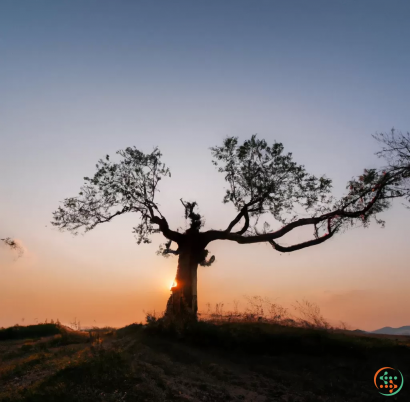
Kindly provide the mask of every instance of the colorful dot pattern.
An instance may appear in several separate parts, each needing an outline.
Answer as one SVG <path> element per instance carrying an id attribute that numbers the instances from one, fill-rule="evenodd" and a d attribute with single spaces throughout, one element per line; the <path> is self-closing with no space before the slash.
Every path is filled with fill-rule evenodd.
<path id="1" fill-rule="evenodd" d="M 388 374 L 387 370 L 383 375 L 379 377 L 384 383 L 384 384 L 380 385 L 380 388 L 386 388 L 384 389 L 389 390 L 389 393 L 392 393 L 397 387 L 398 389 L 398 385 L 394 384 L 393 381 L 398 379 L 397 375 L 393 377 L 388 375 Z"/>

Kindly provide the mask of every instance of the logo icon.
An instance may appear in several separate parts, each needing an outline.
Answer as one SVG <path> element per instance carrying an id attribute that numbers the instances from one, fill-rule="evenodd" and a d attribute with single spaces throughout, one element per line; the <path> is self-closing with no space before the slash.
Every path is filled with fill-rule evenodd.
<path id="1" fill-rule="evenodd" d="M 390 367 L 383 367 L 377 371 L 374 377 L 374 382 L 376 387 L 381 395 L 387 396 L 391 396 L 396 394 L 402 389 L 404 381 L 402 373 L 398 370 L 394 369 Z"/>

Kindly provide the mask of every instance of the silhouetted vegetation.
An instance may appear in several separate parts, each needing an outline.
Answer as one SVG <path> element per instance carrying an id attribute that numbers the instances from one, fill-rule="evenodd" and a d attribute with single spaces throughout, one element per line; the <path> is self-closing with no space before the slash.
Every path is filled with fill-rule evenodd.
<path id="1" fill-rule="evenodd" d="M 0 238 L 0 242 L 9 248 L 17 253 L 18 257 L 20 257 L 22 256 L 24 252 L 22 246 L 15 240 L 9 237 L 1 239 Z"/>
<path id="2" fill-rule="evenodd" d="M 18 325 L 4 329 L 0 329 L 0 340 L 26 339 L 29 338 L 37 338 L 59 334 L 61 334 L 61 327 L 57 324 L 47 324 L 42 324 L 33 325 L 25 326 L 20 326 Z"/>
<path id="3" fill-rule="evenodd" d="M 394 128 L 388 133 L 380 133 L 373 136 L 373 137 L 382 144 L 382 150 L 376 153 L 380 158 L 384 158 L 389 164 L 385 167 L 388 171 L 401 173 L 401 180 L 395 184 L 394 192 L 393 193 L 394 197 L 402 197 L 409 201 L 410 201 L 410 133 L 403 134 L 402 132 L 397 132 Z"/>
<path id="4" fill-rule="evenodd" d="M 236 214 L 225 229 L 200 231 L 204 224 L 204 219 L 196 210 L 197 202 L 180 200 L 184 208 L 185 218 L 190 221 L 188 229 L 184 233 L 170 229 L 168 222 L 161 212 L 155 198 L 160 180 L 170 176 L 170 171 L 161 160 L 162 155 L 157 147 L 149 155 L 130 147 L 117 152 L 121 158 L 119 162 L 112 161 L 108 155 L 96 164 L 97 171 L 92 178 L 84 177 L 85 182 L 77 196 L 66 198 L 63 203 L 54 213 L 53 225 L 76 234 L 83 228 L 86 232 L 120 215 L 128 213 L 138 213 L 141 221 L 134 229 L 138 243 L 150 243 L 152 234 L 161 233 L 167 240 L 160 247 L 158 254 L 167 257 L 171 255 L 178 255 L 178 268 L 170 299 L 167 304 L 167 315 L 191 315 L 191 319 L 196 319 L 197 309 L 197 266 L 209 266 L 215 262 L 215 256 L 208 257 L 207 247 L 214 241 L 225 240 L 241 244 L 266 243 L 279 252 L 291 252 L 323 243 L 339 233 L 353 226 L 368 226 L 373 219 L 377 224 L 385 225 L 377 215 L 389 208 L 391 199 L 409 196 L 410 187 L 409 136 L 394 137 L 394 131 L 391 136 L 375 137 L 386 145 L 379 156 L 388 157 L 390 164 L 384 169 L 365 169 L 361 175 L 350 180 L 347 185 L 348 193 L 339 199 L 331 196 L 332 181 L 324 176 L 318 177 L 308 173 L 304 166 L 296 163 L 291 153 L 285 153 L 282 143 L 275 142 L 271 145 L 254 135 L 240 144 L 237 137 L 227 137 L 221 146 L 211 147 L 213 163 L 224 176 L 228 186 L 223 202 L 232 204 L 236 210 Z M 277 241 L 292 230 L 305 226 L 311 226 L 314 239 L 288 246 L 281 245 Z M 267 215 L 283 227 L 273 229 L 268 221 L 259 226 L 259 219 Z M 303 210 L 309 217 L 300 217 Z"/>
<path id="5" fill-rule="evenodd" d="M 262 322 L 287 326 L 311 328 L 322 329 L 329 329 L 332 327 L 323 316 L 318 305 L 306 300 L 298 301 L 292 306 L 293 312 L 276 302 L 272 302 L 268 297 L 254 296 L 244 296 L 247 303 L 243 311 L 238 310 L 239 301 L 234 300 L 234 310 L 224 310 L 224 303 L 216 303 L 212 309 L 211 303 L 206 304 L 207 309 L 199 314 L 200 320 L 212 323 L 233 322 L 249 323 L 256 322 Z M 147 314 L 147 322 L 154 321 L 161 317 L 154 314 Z M 346 329 L 346 324 L 342 323 L 342 329 Z"/>
<path id="6" fill-rule="evenodd" d="M 293 353 L 319 356 L 326 355 L 340 356 L 347 355 L 361 356 L 369 349 L 379 351 L 385 349 L 391 350 L 392 342 L 385 339 L 374 339 L 366 337 L 353 337 L 340 332 L 314 328 L 305 328 L 258 322 L 254 323 L 240 322 L 222 322 L 217 324 L 204 321 L 196 322 L 187 322 L 183 325 L 173 321 L 159 320 L 149 322 L 145 330 L 147 334 L 163 337 L 169 339 L 179 340 L 201 348 L 218 349 L 231 352 L 239 352 L 243 354 L 253 354 L 276 355 Z M 403 351 L 408 350 L 403 346 Z"/>

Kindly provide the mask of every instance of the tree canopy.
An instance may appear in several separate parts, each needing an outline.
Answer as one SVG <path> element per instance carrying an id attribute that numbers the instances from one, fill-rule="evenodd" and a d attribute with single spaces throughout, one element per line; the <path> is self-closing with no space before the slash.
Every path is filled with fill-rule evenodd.
<path id="1" fill-rule="evenodd" d="M 81 188 L 78 196 L 67 198 L 54 214 L 52 224 L 62 229 L 77 234 L 79 229 L 83 228 L 86 232 L 93 229 L 99 224 L 108 222 L 115 217 L 127 213 L 140 213 L 140 223 L 132 230 L 137 236 L 137 243 L 151 243 L 149 235 L 159 232 L 159 229 L 154 228 L 152 224 L 157 224 L 166 232 L 165 228 L 158 217 L 162 217 L 154 200 L 159 180 L 166 176 L 170 176 L 169 169 L 160 160 L 161 154 L 157 147 L 149 154 L 145 154 L 134 147 L 129 147 L 117 152 L 123 159 L 117 163 L 110 161 L 109 155 L 99 161 L 96 165 L 97 171 L 93 178 L 84 177 L 85 184 Z"/>
<path id="2" fill-rule="evenodd" d="M 346 195 L 338 199 L 331 195 L 332 181 L 325 176 L 317 177 L 307 172 L 304 166 L 296 163 L 291 153 L 285 153 L 282 143 L 275 142 L 271 145 L 254 135 L 240 145 L 238 137 L 226 137 L 221 146 L 211 147 L 212 162 L 223 175 L 228 185 L 223 202 L 232 204 L 236 210 L 236 214 L 225 229 L 200 232 L 203 222 L 201 215 L 195 212 L 196 202 L 181 201 L 185 210 L 185 217 L 190 220 L 190 228 L 184 233 L 170 229 L 167 220 L 161 213 L 155 198 L 160 180 L 171 175 L 169 170 L 161 160 L 162 155 L 157 147 L 148 155 L 132 147 L 116 152 L 122 158 L 117 162 L 111 161 L 108 155 L 96 165 L 97 171 L 92 178 L 84 177 L 85 182 L 77 196 L 66 198 L 54 214 L 52 224 L 60 229 L 76 233 L 81 229 L 88 231 L 94 229 L 97 225 L 111 221 L 114 217 L 127 213 L 139 213 L 140 222 L 133 228 L 138 244 L 151 242 L 151 234 L 162 233 L 168 241 L 159 248 L 162 255 L 179 254 L 179 248 L 171 250 L 172 241 L 180 246 L 186 236 L 200 233 L 204 245 L 216 240 L 230 240 L 241 244 L 263 242 L 269 243 L 278 251 L 289 252 L 322 243 L 340 231 L 358 225 L 367 227 L 372 220 L 384 226 L 384 221 L 379 218 L 379 214 L 388 208 L 393 198 L 404 197 L 409 198 L 410 156 L 409 135 L 396 137 L 394 131 L 388 135 L 378 135 L 374 137 L 385 145 L 378 155 L 388 159 L 389 164 L 383 169 L 365 169 L 362 174 L 348 181 Z M 313 226 L 313 240 L 285 247 L 277 243 L 277 239 L 294 229 L 306 225 Z M 269 224 L 259 220 L 265 215 L 270 215 L 283 226 L 279 229 L 272 231 Z M 208 266 L 215 259 L 206 260 L 207 249 L 204 258 L 199 262 Z M 302 213 L 309 217 L 300 217 Z M 240 224 L 240 228 L 234 230 Z"/>

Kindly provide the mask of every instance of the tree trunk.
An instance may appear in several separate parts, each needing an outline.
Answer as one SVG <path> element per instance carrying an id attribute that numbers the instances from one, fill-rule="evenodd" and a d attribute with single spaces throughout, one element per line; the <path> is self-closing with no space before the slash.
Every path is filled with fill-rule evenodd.
<path id="1" fill-rule="evenodd" d="M 176 285 L 171 289 L 172 293 L 168 302 L 166 313 L 168 315 L 177 316 L 188 315 L 196 320 L 198 307 L 197 300 L 197 270 L 200 257 L 200 252 L 196 247 L 188 246 L 180 248 L 177 272 L 175 280 Z"/>

